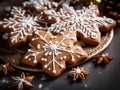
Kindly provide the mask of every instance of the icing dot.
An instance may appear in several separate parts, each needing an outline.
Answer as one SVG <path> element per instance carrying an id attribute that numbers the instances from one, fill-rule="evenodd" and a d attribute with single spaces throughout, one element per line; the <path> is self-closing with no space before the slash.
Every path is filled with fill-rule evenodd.
<path id="1" fill-rule="evenodd" d="M 85 55 L 86 54 L 82 52 L 81 55 Z"/>
<path id="2" fill-rule="evenodd" d="M 68 57 L 64 56 L 63 58 L 66 59 Z"/>
<path id="3" fill-rule="evenodd" d="M 39 36 L 39 34 L 36 30 L 35 34 L 38 34 Z"/>
<path id="4" fill-rule="evenodd" d="M 48 49 L 44 48 L 44 52 L 45 51 Z M 47 55 L 48 55 L 48 54 L 47 53 Z"/>
<path id="5" fill-rule="evenodd" d="M 55 53 L 56 56 L 60 54 L 56 53 Z"/>
<path id="6" fill-rule="evenodd" d="M 47 68 L 48 66 L 49 65 L 44 65 L 44 68 Z"/>
<path id="7" fill-rule="evenodd" d="M 1 20 L 0 23 L 1 24 L 2 24 Z"/>
<path id="8" fill-rule="evenodd" d="M 12 26 L 7 26 L 10 28 L 12 28 Z M 5 28 L 6 28 L 6 26 L 2 26 Z"/>
<path id="9" fill-rule="evenodd" d="M 62 43 L 60 44 L 63 46 L 66 44 Z"/>
<path id="10" fill-rule="evenodd" d="M 56 70 L 53 70 L 54 75 L 56 72 Z"/>
<path id="11" fill-rule="evenodd" d="M 31 49 L 28 49 L 28 52 L 31 52 Z"/>
<path id="12" fill-rule="evenodd" d="M 48 19 L 51 20 L 53 18 L 50 16 L 48 16 Z"/>
<path id="13" fill-rule="evenodd" d="M 76 48 L 79 50 L 82 48 L 78 47 Z"/>
<path id="14" fill-rule="evenodd" d="M 47 53 L 50 55 L 52 55 L 52 52 Z"/>
<path id="15" fill-rule="evenodd" d="M 31 60 L 31 58 L 27 59 L 30 60 Z"/>
<path id="16" fill-rule="evenodd" d="M 35 56 L 37 54 L 33 53 L 32 55 Z"/>
<path id="17" fill-rule="evenodd" d="M 52 35 L 51 39 L 55 38 L 53 37 Z"/>
<path id="18" fill-rule="evenodd" d="M 49 72 L 51 69 L 52 68 L 48 68 Z"/>
<path id="19" fill-rule="evenodd" d="M 35 61 L 34 59 L 33 63 L 37 63 L 36 59 Z"/>
<path id="20" fill-rule="evenodd" d="M 32 42 L 33 41 L 36 39 L 32 38 Z"/>
<path id="21" fill-rule="evenodd" d="M 73 63 L 75 60 L 73 57 L 72 59 Z"/>
<path id="22" fill-rule="evenodd" d="M 64 68 L 64 65 L 60 65 L 61 68 Z"/>
<path id="23" fill-rule="evenodd" d="M 77 57 L 80 58 L 79 54 Z"/>
<path id="24" fill-rule="evenodd" d="M 60 34 L 64 35 L 64 32 L 61 31 Z"/>
<path id="25" fill-rule="evenodd" d="M 55 44 L 59 43 L 57 42 L 59 41 L 55 41 Z"/>
<path id="26" fill-rule="evenodd" d="M 44 59 L 44 61 L 47 61 L 47 59 Z"/>
<path id="27" fill-rule="evenodd" d="M 70 44 L 69 43 L 68 48 L 71 48 L 73 46 Z"/>
<path id="28" fill-rule="evenodd" d="M 63 60 L 62 56 L 60 59 L 61 60 Z"/>
<path id="29" fill-rule="evenodd" d="M 47 7 L 44 7 L 45 10 L 47 10 Z"/>
<path id="30" fill-rule="evenodd" d="M 43 61 L 47 61 L 47 59 L 45 58 L 40 59 Z"/>
<path id="31" fill-rule="evenodd" d="M 44 61 L 44 58 L 41 58 L 42 61 Z"/>
<path id="32" fill-rule="evenodd" d="M 28 59 L 28 56 L 26 56 L 25 59 Z"/>
<path id="33" fill-rule="evenodd" d="M 40 49 L 40 44 L 39 45 L 38 43 L 37 48 Z"/>
<path id="34" fill-rule="evenodd" d="M 50 44 L 52 44 L 52 41 L 49 41 Z"/>
<path id="35" fill-rule="evenodd" d="M 46 51 L 45 56 L 48 56 L 48 52 L 47 53 Z"/>
<path id="36" fill-rule="evenodd" d="M 24 39 L 24 37 L 20 37 L 20 39 Z"/>

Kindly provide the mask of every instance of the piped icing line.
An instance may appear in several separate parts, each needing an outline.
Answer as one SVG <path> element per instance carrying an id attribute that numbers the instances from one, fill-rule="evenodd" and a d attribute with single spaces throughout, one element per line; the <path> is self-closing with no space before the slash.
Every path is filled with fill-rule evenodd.
<path id="1" fill-rule="evenodd" d="M 16 43 L 20 40 L 24 40 L 24 38 L 31 36 L 32 36 L 34 31 L 43 29 L 45 28 L 43 28 L 37 23 L 38 19 L 38 18 L 37 16 L 33 17 L 35 16 L 31 16 L 25 12 L 25 10 L 19 7 L 13 7 L 13 9 L 11 11 L 12 17 L 11 17 L 8 19 L 5 18 L 4 20 L 0 22 L 1 25 L 3 25 L 3 28 L 8 28 L 10 31 L 10 39 L 11 43 Z"/>
<path id="2" fill-rule="evenodd" d="M 95 5 L 91 5 L 87 8 L 83 7 L 83 9 L 81 10 L 74 10 L 74 9 L 70 7 L 71 8 L 65 8 L 60 10 L 60 12 L 56 12 L 52 10 L 47 13 L 48 12 L 44 12 L 47 14 L 52 16 L 51 17 L 59 18 L 59 21 L 58 19 L 54 25 L 53 23 L 49 29 L 50 31 L 54 30 L 52 31 L 59 33 L 62 31 L 66 30 L 79 32 L 85 37 L 89 37 L 90 35 L 91 39 L 95 39 L 98 38 L 99 28 L 100 25 L 106 27 L 107 27 L 108 24 L 111 24 L 115 21 L 111 19 L 106 17 L 101 17 L 97 16 L 98 10 L 97 10 Z"/>
<path id="3" fill-rule="evenodd" d="M 24 5 L 22 6 L 27 7 L 27 5 L 31 5 L 31 8 L 35 8 L 37 10 L 42 9 L 40 10 L 44 9 L 44 10 L 56 8 L 59 6 L 58 3 L 54 2 L 55 1 L 43 0 L 29 0 L 31 1 L 27 1 L 22 4 Z"/>

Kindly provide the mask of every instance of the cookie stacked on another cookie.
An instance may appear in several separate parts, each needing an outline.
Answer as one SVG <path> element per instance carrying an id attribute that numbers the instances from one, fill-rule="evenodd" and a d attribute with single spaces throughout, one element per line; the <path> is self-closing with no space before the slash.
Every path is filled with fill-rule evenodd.
<path id="1" fill-rule="evenodd" d="M 21 61 L 23 64 L 28 65 L 32 67 L 36 67 L 40 65 L 41 65 L 43 71 L 49 75 L 55 77 L 59 76 L 66 68 L 67 64 L 74 65 L 74 66 L 78 64 L 80 62 L 87 59 L 88 55 L 84 50 L 78 43 L 78 38 L 79 38 L 84 42 L 87 44 L 96 46 L 100 44 L 101 38 L 101 31 L 103 32 L 107 32 L 113 28 L 114 28 L 116 24 L 114 20 L 111 19 L 104 16 L 105 17 L 100 17 L 99 14 L 100 13 L 97 6 L 95 5 L 91 5 L 88 7 L 84 7 L 80 10 L 76 10 L 68 5 L 62 5 L 56 2 L 55 2 L 48 0 L 31 0 L 28 2 L 24 2 L 24 10 L 23 8 L 15 7 L 11 10 L 10 18 L 9 19 L 5 19 L 2 21 L 0 21 L 0 25 L 2 33 L 3 32 L 8 32 L 8 37 L 10 44 L 11 47 L 17 46 L 26 43 L 27 41 L 31 42 L 29 44 L 31 48 L 29 48 L 25 55 L 23 57 Z"/>

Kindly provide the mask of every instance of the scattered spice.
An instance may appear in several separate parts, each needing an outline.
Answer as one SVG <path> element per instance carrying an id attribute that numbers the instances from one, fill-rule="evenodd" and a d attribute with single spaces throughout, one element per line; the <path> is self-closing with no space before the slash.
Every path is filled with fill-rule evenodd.
<path id="1" fill-rule="evenodd" d="M 27 90 L 33 87 L 33 86 L 31 82 L 33 80 L 34 76 L 25 76 L 25 73 L 23 72 L 20 77 L 17 76 L 13 77 L 12 75 L 12 79 L 16 81 L 8 87 L 16 87 L 16 85 L 18 90 L 23 90 L 27 89 Z"/>
<path id="2" fill-rule="evenodd" d="M 100 53 L 94 56 L 96 57 L 94 57 L 97 61 L 98 64 L 105 63 L 103 64 L 107 64 L 111 61 L 109 60 L 112 60 L 112 57 L 107 53 L 104 54 Z"/>
<path id="3" fill-rule="evenodd" d="M 0 72 L 4 74 L 5 75 L 7 75 L 7 73 L 15 70 L 12 66 L 8 65 L 10 64 L 8 63 L 5 64 L 1 64 L 0 67 Z"/>
<path id="4" fill-rule="evenodd" d="M 76 81 L 78 79 L 85 79 L 86 77 L 89 73 L 90 72 L 88 72 L 83 68 L 78 67 L 76 68 L 72 68 L 72 69 L 68 74 L 68 76 L 73 77 L 73 81 Z"/>

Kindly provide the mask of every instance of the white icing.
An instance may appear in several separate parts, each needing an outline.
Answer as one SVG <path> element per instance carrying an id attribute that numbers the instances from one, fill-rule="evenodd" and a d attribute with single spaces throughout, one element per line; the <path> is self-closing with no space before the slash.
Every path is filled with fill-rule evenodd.
<path id="1" fill-rule="evenodd" d="M 58 3 L 52 1 L 46 0 L 30 0 L 30 2 L 27 2 L 31 4 L 31 6 L 35 8 L 36 9 L 40 9 L 44 8 L 45 10 L 58 7 Z M 26 4 L 27 4 L 25 1 L 24 5 L 26 8 Z"/>
<path id="2" fill-rule="evenodd" d="M 38 37 L 33 38 L 32 41 L 37 41 L 35 40 L 40 41 L 44 41 L 42 42 L 46 43 L 37 50 L 31 50 L 33 49 L 28 50 L 29 54 L 24 58 L 27 59 L 31 58 L 33 59 L 33 63 L 37 62 L 37 56 L 43 54 L 44 54 L 45 57 L 46 57 L 50 56 L 51 58 L 51 60 L 48 60 L 45 58 L 41 58 L 41 61 L 47 62 L 46 63 L 43 67 L 52 71 L 53 74 L 56 74 L 57 73 L 56 66 L 56 65 L 60 67 L 60 68 L 64 68 L 64 65 L 59 62 L 59 60 L 65 60 L 68 58 L 65 56 L 61 56 L 58 60 L 57 56 L 62 54 L 62 52 L 64 52 L 68 53 L 71 57 L 71 61 L 73 61 L 74 63 L 75 59 L 74 54 L 75 54 L 80 57 L 81 56 L 84 54 L 81 55 L 81 52 L 73 52 L 78 49 L 77 48 L 71 49 L 67 50 L 69 49 L 66 49 L 66 45 L 64 44 L 63 44 L 66 39 L 71 40 L 71 36 L 70 38 L 71 33 L 69 33 L 66 35 L 63 34 L 62 36 L 64 37 L 59 41 L 53 41 L 55 42 L 51 41 L 55 38 L 51 38 L 48 42 L 46 39 L 47 35 L 51 32 L 47 31 L 44 35 L 44 36 L 40 34 L 39 35 L 39 31 L 35 31 L 37 32 L 35 33 Z M 52 66 L 52 68 L 48 67 L 51 66 Z M 52 36 L 55 37 L 56 39 L 56 36 Z M 38 42 L 37 47 L 39 44 Z M 68 43 L 71 44 L 73 43 Z M 36 46 L 31 46 L 34 47 Z"/>
<path id="3" fill-rule="evenodd" d="M 44 12 L 48 15 L 52 16 L 53 18 L 57 18 L 61 19 L 57 21 L 56 19 L 56 23 L 51 25 L 51 27 L 49 27 L 49 30 L 52 31 L 59 33 L 63 33 L 61 31 L 69 30 L 70 31 L 75 31 L 80 33 L 85 37 L 83 38 L 91 37 L 91 39 L 95 39 L 99 37 L 98 36 L 99 28 L 98 27 L 99 25 L 104 26 L 106 27 L 108 24 L 113 23 L 113 20 L 109 18 L 104 17 L 100 17 L 95 14 L 99 12 L 98 11 L 95 7 L 96 7 L 95 5 L 91 5 L 87 8 L 83 7 L 83 9 L 81 10 L 74 10 L 73 8 L 69 7 L 70 8 L 64 7 L 64 9 L 60 9 L 60 11 L 58 12 L 53 11 L 55 10 L 50 10 L 47 12 L 48 11 Z"/>
<path id="4" fill-rule="evenodd" d="M 18 42 L 18 40 L 23 39 L 27 36 L 31 36 L 32 35 L 31 31 L 32 32 L 36 30 L 40 30 L 39 29 L 38 25 L 36 21 L 37 21 L 37 17 L 33 17 L 29 15 L 28 16 L 24 15 L 27 13 L 21 8 L 13 7 L 12 11 L 11 12 L 12 16 L 13 14 L 13 18 L 5 19 L 4 20 L 1 24 L 3 24 L 3 27 L 6 28 L 8 27 L 12 30 L 10 34 L 11 34 L 11 43 L 16 42 Z"/>

